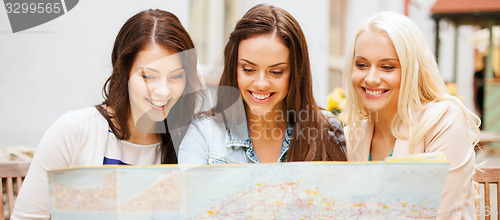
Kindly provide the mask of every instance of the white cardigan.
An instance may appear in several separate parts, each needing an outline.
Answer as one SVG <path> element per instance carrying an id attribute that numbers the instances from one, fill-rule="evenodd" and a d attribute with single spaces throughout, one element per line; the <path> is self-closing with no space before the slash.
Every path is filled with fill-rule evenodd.
<path id="1" fill-rule="evenodd" d="M 113 158 L 121 160 L 125 157 L 127 163 L 138 165 L 148 165 L 160 163 L 160 155 L 155 146 L 149 145 L 138 145 L 118 139 L 109 131 L 108 121 L 99 113 L 95 107 L 89 107 L 87 108 L 70 112 L 64 114 L 46 131 L 37 148 L 29 170 L 23 184 L 17 199 L 11 219 L 15 220 L 20 219 L 49 219 L 50 215 L 49 190 L 47 172 L 48 170 L 73 167 L 94 166 L 99 166 L 103 165 L 104 156 L 118 156 L 118 158 Z"/>

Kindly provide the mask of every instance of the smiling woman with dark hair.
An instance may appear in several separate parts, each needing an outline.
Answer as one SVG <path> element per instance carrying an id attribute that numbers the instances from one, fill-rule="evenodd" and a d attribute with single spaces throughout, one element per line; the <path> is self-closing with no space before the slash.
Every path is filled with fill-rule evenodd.
<path id="1" fill-rule="evenodd" d="M 99 166 L 105 164 L 147 165 L 158 164 L 177 164 L 175 145 L 178 145 L 194 115 L 197 93 L 202 86 L 197 74 L 197 60 L 192 40 L 176 16 L 172 13 L 160 10 L 147 10 L 137 14 L 126 21 L 116 38 L 111 58 L 113 71 L 103 88 L 105 101 L 100 105 L 66 113 L 51 126 L 40 141 L 15 206 L 12 219 L 49 219 L 50 214 L 47 170 L 85 166 Z"/>
<path id="2" fill-rule="evenodd" d="M 242 163 L 300 161 L 345 161 L 345 143 L 340 123 L 333 115 L 320 109 L 314 99 L 312 89 L 312 77 L 306 40 L 299 23 L 286 11 L 280 8 L 268 5 L 259 4 L 250 9 L 237 24 L 229 39 L 224 52 L 224 68 L 219 85 L 217 104 L 211 113 L 203 115 L 191 125 L 180 148 L 179 163 L 194 164 Z M 228 111 L 241 96 L 244 107 L 234 114 Z M 238 115 L 243 117 L 242 123 L 234 123 Z M 227 88 L 235 88 L 232 94 Z"/>

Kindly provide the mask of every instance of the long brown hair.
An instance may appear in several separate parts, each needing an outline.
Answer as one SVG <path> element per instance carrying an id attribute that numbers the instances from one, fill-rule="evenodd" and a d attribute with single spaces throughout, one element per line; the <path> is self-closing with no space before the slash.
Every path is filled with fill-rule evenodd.
<path id="1" fill-rule="evenodd" d="M 227 86 L 238 88 L 237 79 L 237 70 L 238 48 L 241 41 L 255 36 L 272 34 L 281 38 L 290 51 L 290 63 L 291 73 L 288 94 L 285 98 L 285 106 L 288 117 L 288 123 L 293 124 L 293 133 L 286 161 L 345 161 L 345 140 L 338 143 L 328 134 L 332 131 L 338 135 L 342 134 L 342 130 L 333 127 L 322 113 L 313 96 L 312 87 L 311 71 L 306 40 L 299 23 L 286 11 L 280 8 L 268 5 L 260 4 L 250 9 L 237 24 L 226 45 L 224 53 L 224 68 L 219 85 L 222 89 Z M 219 92 L 215 112 L 221 112 L 233 102 L 227 102 L 231 95 L 223 92 Z M 298 113 L 307 112 L 307 120 L 298 120 Z"/>
<path id="2" fill-rule="evenodd" d="M 150 9 L 141 12 L 128 19 L 122 27 L 117 36 L 114 45 L 111 58 L 113 69 L 112 75 L 107 80 L 103 88 L 103 92 L 104 100 L 101 105 L 96 106 L 100 113 L 106 118 L 112 131 L 117 138 L 124 140 L 128 140 L 130 135 L 128 121 L 131 116 L 131 110 L 129 96 L 128 85 L 129 75 L 137 53 L 145 47 L 148 43 L 153 42 L 167 50 L 178 52 L 194 49 L 194 45 L 189 35 L 183 27 L 178 18 L 173 14 L 169 12 L 156 9 Z M 171 134 L 168 127 L 176 127 L 175 131 L 173 135 L 180 135 L 181 140 L 185 133 L 186 126 L 192 119 L 196 102 L 194 93 L 186 94 L 186 91 L 193 91 L 192 87 L 197 87 L 201 84 L 197 76 L 197 59 L 195 53 L 187 53 L 180 56 L 189 56 L 181 58 L 184 60 L 183 65 L 186 75 L 186 86 L 183 94 L 170 111 L 167 119 L 163 121 L 165 127 L 166 133 L 161 134 L 162 141 L 161 148 L 161 159 L 162 163 L 174 164 L 178 162 Z M 171 120 L 177 123 L 167 125 L 168 118 L 174 114 L 183 120 Z M 111 113 L 105 109 L 106 105 L 114 111 Z M 182 113 L 182 118 L 178 115 Z"/>

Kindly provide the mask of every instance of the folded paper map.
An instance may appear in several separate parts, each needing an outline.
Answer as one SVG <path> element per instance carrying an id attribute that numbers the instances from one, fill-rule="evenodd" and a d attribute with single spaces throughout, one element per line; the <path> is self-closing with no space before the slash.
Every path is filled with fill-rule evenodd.
<path id="1" fill-rule="evenodd" d="M 49 171 L 52 219 L 115 219 L 119 220 L 138 219 L 399 219 L 432 218 L 436 216 L 449 165 L 441 156 L 432 155 L 428 158 L 416 157 L 406 159 L 402 158 L 378 162 L 353 163 L 341 162 L 308 162 L 273 164 L 256 164 L 209 166 L 110 166 L 66 169 Z"/>

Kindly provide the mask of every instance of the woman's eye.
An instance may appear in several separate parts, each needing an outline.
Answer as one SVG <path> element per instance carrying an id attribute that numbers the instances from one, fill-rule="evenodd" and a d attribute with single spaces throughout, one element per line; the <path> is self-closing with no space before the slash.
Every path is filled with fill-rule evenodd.
<path id="1" fill-rule="evenodd" d="M 145 74 L 142 75 L 143 79 L 144 79 L 148 80 L 154 78 L 150 75 L 143 75 Z"/>
<path id="2" fill-rule="evenodd" d="M 360 69 L 366 68 L 369 66 L 363 63 L 356 63 L 355 66 Z"/>
<path id="3" fill-rule="evenodd" d="M 246 72 L 253 72 L 256 70 L 248 68 L 243 68 L 243 71 Z"/>
<path id="4" fill-rule="evenodd" d="M 283 73 L 283 71 L 271 71 L 269 72 L 275 75 L 279 75 Z"/>
<path id="5" fill-rule="evenodd" d="M 172 75 L 171 74 L 170 78 L 175 80 L 176 79 L 180 79 L 184 78 L 184 73 L 180 73 Z"/>
<path id="6" fill-rule="evenodd" d="M 382 66 L 382 70 L 383 69 L 387 71 L 390 71 L 394 69 L 396 67 L 392 66 Z"/>

